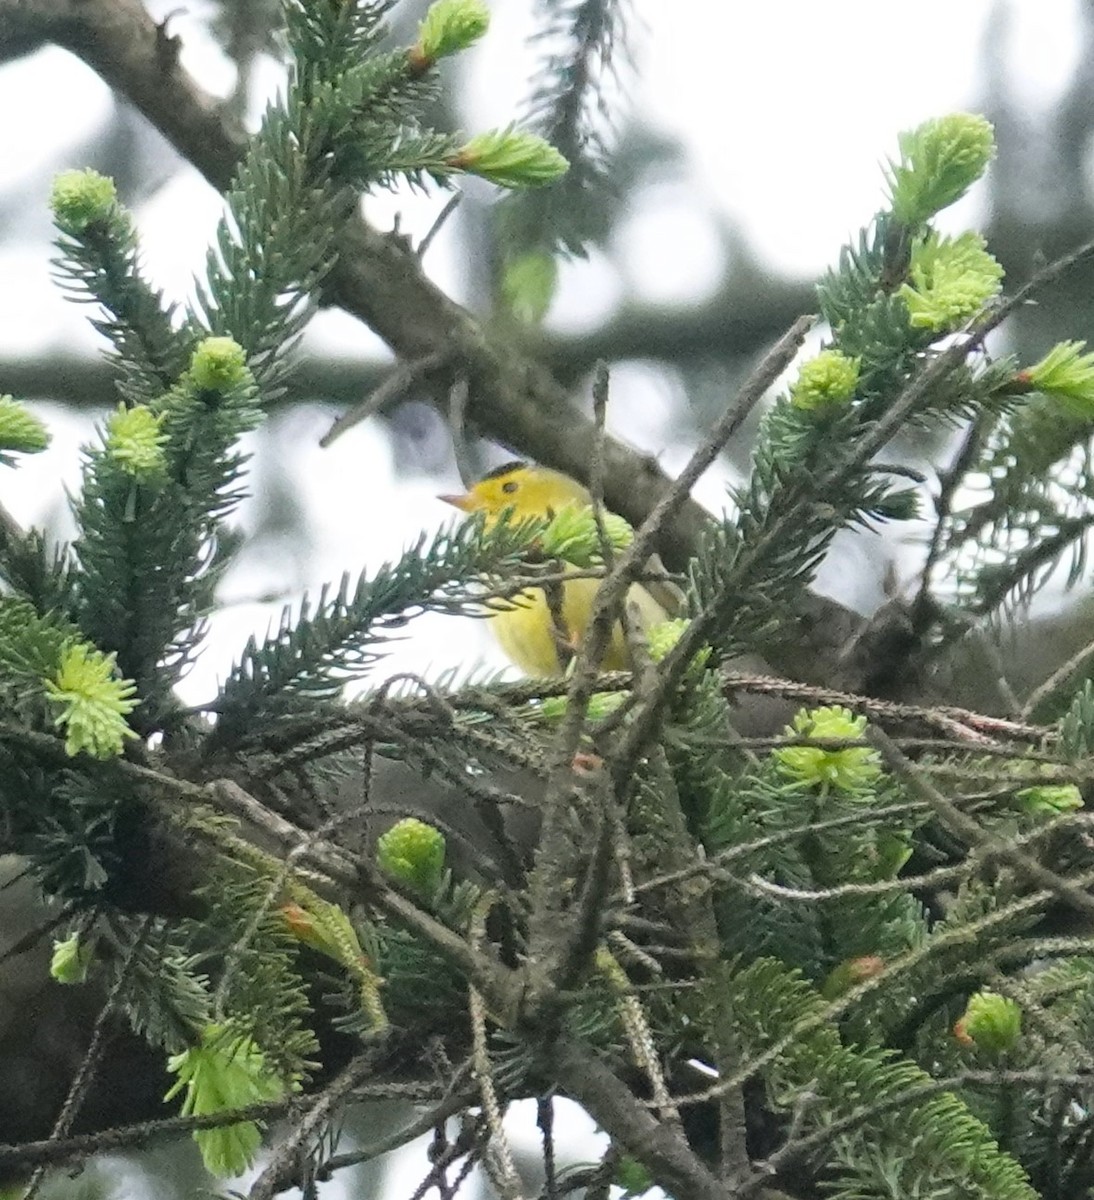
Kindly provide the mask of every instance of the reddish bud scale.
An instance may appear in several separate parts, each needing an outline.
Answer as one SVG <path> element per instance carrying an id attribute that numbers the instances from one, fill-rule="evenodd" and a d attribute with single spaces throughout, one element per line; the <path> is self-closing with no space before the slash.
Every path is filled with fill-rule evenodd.
<path id="1" fill-rule="evenodd" d="M 878 955 L 866 955 L 854 959 L 848 964 L 850 980 L 854 983 L 860 983 L 877 975 L 885 968 L 884 960 Z"/>
<path id="2" fill-rule="evenodd" d="M 975 1040 L 967 1033 L 966 1021 L 964 1016 L 955 1022 L 952 1032 L 955 1039 L 962 1045 L 966 1047 L 971 1047 L 975 1045 Z"/>
<path id="3" fill-rule="evenodd" d="M 313 919 L 300 905 L 293 903 L 287 903 L 280 906 L 279 910 L 290 930 L 298 939 L 305 940 L 314 934 L 315 925 Z"/>
<path id="4" fill-rule="evenodd" d="M 414 78 L 419 78 L 434 66 L 435 60 L 426 55 L 419 44 L 417 44 L 407 50 L 407 61 L 410 74 Z"/>

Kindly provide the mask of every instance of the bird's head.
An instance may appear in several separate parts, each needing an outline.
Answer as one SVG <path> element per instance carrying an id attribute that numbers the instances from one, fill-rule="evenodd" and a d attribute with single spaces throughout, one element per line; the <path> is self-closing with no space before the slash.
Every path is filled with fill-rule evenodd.
<path id="1" fill-rule="evenodd" d="M 439 498 L 465 512 L 483 511 L 491 518 L 495 518 L 508 508 L 516 518 L 552 517 L 566 505 L 588 506 L 591 502 L 590 494 L 580 483 L 557 471 L 518 461 L 504 464 L 487 474 L 462 495 L 443 495 Z"/>

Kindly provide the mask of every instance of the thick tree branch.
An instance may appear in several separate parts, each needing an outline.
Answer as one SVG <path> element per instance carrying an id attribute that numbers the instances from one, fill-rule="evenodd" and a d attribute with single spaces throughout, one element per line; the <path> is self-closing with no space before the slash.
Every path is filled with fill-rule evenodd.
<path id="1" fill-rule="evenodd" d="M 91 66 L 99 75 L 141 111 L 183 156 L 190 159 L 193 146 L 202 145 L 209 160 L 225 164 L 237 161 L 246 143 L 247 134 L 227 106 L 202 90 L 179 64 L 179 39 L 168 32 L 169 19 L 157 24 L 137 0 L 31 0 L 0 0 L 0 47 L 44 39 L 64 47 Z M 218 185 L 224 187 L 231 175 L 230 169 Z"/>
<path id="2" fill-rule="evenodd" d="M 588 1046 L 561 1040 L 553 1047 L 552 1064 L 556 1079 L 564 1090 L 577 1097 L 596 1122 L 620 1145 L 647 1165 L 660 1185 L 680 1200 L 730 1200 L 735 1190 L 718 1180 L 698 1158 L 677 1130 L 657 1120 L 649 1110 Z"/>
<path id="3" fill-rule="evenodd" d="M 587 333 L 565 334 L 525 331 L 523 352 L 545 363 L 563 382 L 581 380 L 599 360 L 610 362 L 634 359 L 677 364 L 746 363 L 762 352 L 815 300 L 810 286 L 744 277 L 734 273 L 717 295 L 699 305 L 686 307 L 629 305 L 604 325 Z M 60 351 L 41 355 L 0 358 L 0 381 L 4 390 L 25 399 L 49 399 L 77 409 L 104 409 L 117 404 L 116 370 L 101 356 Z M 280 406 L 305 401 L 327 402 L 346 408 L 360 403 L 388 378 L 391 364 L 378 357 L 332 358 L 311 356 L 306 352 L 294 357 L 286 394 L 275 402 Z"/>

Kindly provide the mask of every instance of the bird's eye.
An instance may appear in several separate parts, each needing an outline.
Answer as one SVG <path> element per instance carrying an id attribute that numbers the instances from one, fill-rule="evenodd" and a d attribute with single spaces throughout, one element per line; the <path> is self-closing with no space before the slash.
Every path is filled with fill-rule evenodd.
<path id="1" fill-rule="evenodd" d="M 506 494 L 514 494 L 518 489 L 518 483 L 514 480 L 509 480 L 502 484 L 502 492 Z"/>

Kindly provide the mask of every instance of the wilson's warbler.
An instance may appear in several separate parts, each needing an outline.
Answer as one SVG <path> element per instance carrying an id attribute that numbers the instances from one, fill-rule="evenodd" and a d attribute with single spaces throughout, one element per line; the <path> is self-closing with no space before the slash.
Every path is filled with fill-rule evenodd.
<path id="1" fill-rule="evenodd" d="M 594 578 L 573 579 L 564 584 L 560 609 L 564 630 L 558 630 L 544 589 L 528 589 L 513 598 L 513 607 L 491 617 L 491 625 L 505 654 L 530 676 L 547 677 L 560 675 L 580 644 L 591 615 L 599 580 Z M 515 519 L 539 516 L 551 518 L 566 506 L 591 507 L 592 497 L 584 486 L 558 471 L 521 462 L 510 462 L 488 473 L 464 494 L 439 497 L 465 512 L 485 511 L 488 521 L 509 508 Z M 627 603 L 637 605 L 642 626 L 647 629 L 668 617 L 668 611 L 643 585 L 631 586 Z M 617 624 L 600 668 L 604 670 L 624 670 L 630 666 L 623 629 Z M 570 565 L 564 569 L 576 572 L 578 568 Z"/>

